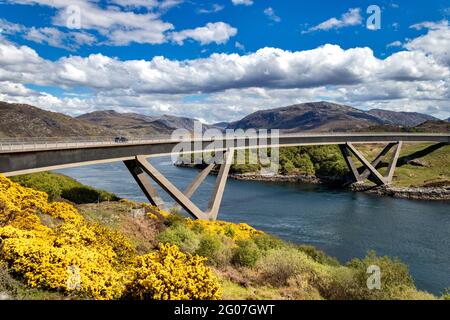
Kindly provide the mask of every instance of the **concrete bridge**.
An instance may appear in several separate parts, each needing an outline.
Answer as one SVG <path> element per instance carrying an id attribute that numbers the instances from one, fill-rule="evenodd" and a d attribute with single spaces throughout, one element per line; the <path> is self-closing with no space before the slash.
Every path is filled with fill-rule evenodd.
<path id="1" fill-rule="evenodd" d="M 269 134 L 266 140 L 258 136 L 239 136 L 216 138 L 185 138 L 175 139 L 165 136 L 126 141 L 125 143 L 118 143 L 112 138 L 35 139 L 0 139 L 0 173 L 6 176 L 12 176 L 87 165 L 123 161 L 151 204 L 163 208 L 164 204 L 151 182 L 152 179 L 195 219 L 216 220 L 219 210 L 229 171 L 234 158 L 234 151 L 239 150 L 317 145 L 338 145 L 355 181 L 363 181 L 370 177 L 379 185 L 391 184 L 403 143 L 435 143 L 437 147 L 450 143 L 450 134 L 369 133 L 353 133 L 351 134 L 283 134 L 274 139 Z M 181 155 L 199 152 L 223 152 L 223 158 L 213 193 L 207 209 L 203 211 L 194 204 L 190 199 L 198 188 L 215 166 L 211 163 L 198 175 L 186 190 L 181 191 L 148 162 L 146 158 L 173 155 Z M 355 146 L 359 144 L 374 144 L 386 144 L 385 148 L 371 161 L 365 158 Z M 390 158 L 386 176 L 377 171 L 382 160 L 394 148 L 393 156 Z M 352 155 L 362 163 L 365 169 L 361 172 L 355 165 Z M 181 143 L 188 147 L 179 152 L 173 149 Z"/>

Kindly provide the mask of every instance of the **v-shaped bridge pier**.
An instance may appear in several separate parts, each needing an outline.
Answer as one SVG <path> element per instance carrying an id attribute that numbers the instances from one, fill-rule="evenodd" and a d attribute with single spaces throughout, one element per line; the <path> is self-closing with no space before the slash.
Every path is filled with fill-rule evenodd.
<path id="1" fill-rule="evenodd" d="M 391 184 L 400 154 L 403 142 L 399 141 L 395 143 L 389 143 L 376 157 L 372 162 L 369 162 L 352 143 L 348 143 L 339 145 L 341 151 L 345 161 L 352 174 L 355 181 L 358 182 L 362 182 L 371 176 L 376 184 L 380 186 Z M 395 148 L 394 152 L 389 162 L 389 163 L 386 175 L 382 175 L 378 170 L 379 165 L 381 164 L 382 158 L 386 156 L 392 148 Z M 351 154 L 352 154 L 363 164 L 364 168 L 363 172 L 360 173 L 353 160 Z"/>
<path id="2" fill-rule="evenodd" d="M 195 219 L 216 221 L 218 215 L 229 172 L 234 156 L 234 150 L 230 149 L 224 152 L 224 160 L 220 167 L 215 186 L 206 211 L 203 211 L 190 199 L 203 182 L 215 166 L 215 164 L 209 164 L 193 181 L 183 193 L 174 185 L 161 173 L 152 165 L 150 164 L 144 156 L 138 156 L 133 160 L 123 161 L 151 204 L 163 209 L 165 208 L 165 205 L 155 188 L 151 184 L 149 177 L 157 183 L 170 197 L 176 201 L 177 207 L 181 207 Z"/>

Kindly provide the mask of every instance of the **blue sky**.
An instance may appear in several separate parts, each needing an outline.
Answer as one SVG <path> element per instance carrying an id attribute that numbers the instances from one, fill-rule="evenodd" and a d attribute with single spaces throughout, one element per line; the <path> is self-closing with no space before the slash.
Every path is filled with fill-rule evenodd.
<path id="1" fill-rule="evenodd" d="M 29 103 L 48 109 L 75 115 L 86 112 L 103 109 L 151 114 L 167 113 L 195 117 L 208 122 L 237 119 L 256 110 L 315 100 L 328 100 L 351 105 L 362 109 L 381 108 L 399 111 L 418 111 L 444 118 L 450 117 L 450 99 L 449 66 L 450 39 L 449 30 L 450 4 L 444 0 L 418 1 L 391 0 L 369 1 L 306 1 L 236 0 L 200 1 L 190 0 L 116 0 L 106 1 L 84 0 L 0 0 L 0 100 Z M 367 23 L 373 12 L 366 13 L 371 4 L 380 8 L 380 28 L 368 28 Z"/>

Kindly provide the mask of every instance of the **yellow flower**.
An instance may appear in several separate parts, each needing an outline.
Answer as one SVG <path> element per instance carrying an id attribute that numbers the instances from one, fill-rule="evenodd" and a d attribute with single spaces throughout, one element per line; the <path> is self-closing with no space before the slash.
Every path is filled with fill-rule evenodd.
<path id="1" fill-rule="evenodd" d="M 217 280 L 211 270 L 204 265 L 204 259 L 197 256 L 187 256 L 174 246 L 160 246 L 159 251 L 143 256 L 136 256 L 135 248 L 123 234 L 108 229 L 99 225 L 86 222 L 74 207 L 66 203 L 55 202 L 49 204 L 47 195 L 19 185 L 0 175 L 0 258 L 30 287 L 59 290 L 68 294 L 76 292 L 82 296 L 97 299 L 118 299 L 124 296 L 136 298 L 165 299 L 218 299 L 221 295 L 221 290 Z M 155 216 L 167 214 L 148 205 L 149 212 Z M 56 222 L 43 225 L 45 215 Z"/>

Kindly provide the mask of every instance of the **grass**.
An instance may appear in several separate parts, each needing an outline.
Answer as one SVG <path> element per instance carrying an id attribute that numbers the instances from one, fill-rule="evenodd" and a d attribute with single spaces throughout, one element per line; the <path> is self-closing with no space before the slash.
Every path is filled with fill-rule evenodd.
<path id="1" fill-rule="evenodd" d="M 402 150 L 400 154 L 400 159 L 411 158 L 412 162 L 404 164 L 399 162 L 399 165 L 396 169 L 393 181 L 393 186 L 402 187 L 417 187 L 438 185 L 450 185 L 450 145 L 444 146 L 424 156 L 412 157 L 411 156 L 433 145 L 425 143 L 411 143 L 407 144 L 403 144 Z M 385 147 L 381 145 L 358 145 L 357 147 L 367 159 L 372 160 Z M 386 174 L 387 162 L 394 150 L 391 150 L 383 161 L 383 167 L 379 169 L 382 174 Z M 355 163 L 359 166 L 363 166 L 360 162 L 354 158 Z"/>

